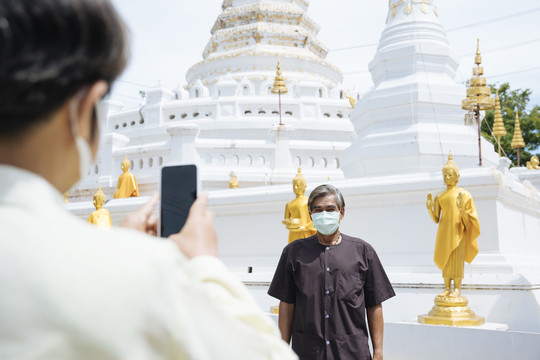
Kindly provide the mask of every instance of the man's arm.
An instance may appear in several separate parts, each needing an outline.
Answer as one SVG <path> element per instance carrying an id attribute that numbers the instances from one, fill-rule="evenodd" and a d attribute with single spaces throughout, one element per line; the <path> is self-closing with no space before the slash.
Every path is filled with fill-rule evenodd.
<path id="1" fill-rule="evenodd" d="M 283 340 L 290 344 L 292 327 L 292 323 L 294 314 L 295 304 L 293 303 L 287 303 L 281 300 L 279 306 L 279 310 L 278 323 L 280 332 Z"/>
<path id="2" fill-rule="evenodd" d="M 373 360 L 383 360 L 383 334 L 384 326 L 382 304 L 378 304 L 367 308 L 366 310 L 369 329 L 370 334 L 373 348 Z"/>

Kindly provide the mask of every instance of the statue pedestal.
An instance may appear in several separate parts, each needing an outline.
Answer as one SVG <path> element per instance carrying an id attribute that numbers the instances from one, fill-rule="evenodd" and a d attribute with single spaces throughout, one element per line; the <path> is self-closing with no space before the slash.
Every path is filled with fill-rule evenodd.
<path id="1" fill-rule="evenodd" d="M 418 315 L 418 322 L 423 324 L 434 325 L 465 326 L 477 326 L 485 324 L 485 318 L 478 316 L 467 306 L 468 302 L 467 298 L 463 296 L 458 297 L 440 296 L 441 295 L 435 297 L 435 304 L 430 312 L 426 315 Z"/>

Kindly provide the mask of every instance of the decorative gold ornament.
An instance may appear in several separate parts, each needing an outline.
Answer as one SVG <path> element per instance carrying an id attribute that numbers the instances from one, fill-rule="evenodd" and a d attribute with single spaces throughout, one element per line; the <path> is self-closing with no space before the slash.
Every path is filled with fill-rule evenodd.
<path id="1" fill-rule="evenodd" d="M 483 67 L 480 66 L 482 61 L 479 46 L 479 39 L 477 39 L 477 50 L 475 60 L 476 67 L 473 68 L 473 77 L 471 77 L 469 87 L 466 92 L 467 96 L 466 98 L 462 100 L 462 109 L 472 111 L 474 111 L 476 117 L 478 128 L 479 165 L 482 166 L 481 145 L 481 128 L 480 111 L 492 109 L 495 105 L 495 99 L 490 97 L 490 89 L 486 84 L 486 79 L 483 75 Z"/>
<path id="2" fill-rule="evenodd" d="M 135 176 L 129 171 L 130 167 L 130 163 L 126 154 L 125 159 L 121 162 L 121 167 L 123 174 L 119 177 L 117 185 L 117 190 L 114 194 L 113 198 L 120 198 L 139 197 L 139 191 L 137 182 Z"/>
<path id="3" fill-rule="evenodd" d="M 433 6 L 433 8 L 434 14 L 438 17 L 439 16 L 438 11 L 436 7 L 437 6 Z"/>
<path id="4" fill-rule="evenodd" d="M 498 93 L 498 89 L 496 93 L 495 107 L 495 111 L 493 129 L 493 134 L 497 139 L 499 150 L 499 155 L 501 158 L 501 147 L 500 140 L 501 136 L 505 136 L 507 133 L 505 128 L 503 119 L 500 105 L 500 101 Z"/>
<path id="5" fill-rule="evenodd" d="M 92 223 L 102 228 L 108 228 L 112 226 L 112 222 L 111 218 L 110 213 L 107 209 L 102 209 L 106 199 L 106 197 L 102 190 L 101 186 L 100 184 L 98 191 L 94 194 L 93 199 L 93 203 L 96 209 L 95 211 L 91 213 L 87 220 L 88 223 Z"/>
<path id="6" fill-rule="evenodd" d="M 514 132 L 512 140 L 511 145 L 512 148 L 517 149 L 517 166 L 520 167 L 520 149 L 525 147 L 525 143 L 522 134 L 520 127 L 518 112 L 517 110 L 516 112 L 516 116 L 514 128 Z"/>
<path id="7" fill-rule="evenodd" d="M 64 203 L 70 203 L 69 199 L 68 201 L 69 192 L 65 192 L 64 195 Z"/>
<path id="8" fill-rule="evenodd" d="M 282 222 L 289 231 L 288 244 L 295 240 L 305 238 L 313 235 L 317 232 L 314 228 L 309 213 L 307 204 L 309 197 L 305 196 L 306 180 L 301 172 L 301 168 L 299 166 L 297 175 L 294 177 L 292 182 L 293 186 L 293 190 L 297 198 L 287 203 L 285 211 L 284 219 Z"/>
<path id="9" fill-rule="evenodd" d="M 540 170 L 540 162 L 538 156 L 535 155 L 531 157 L 530 161 L 527 161 L 526 165 L 527 169 L 533 170 L 534 169 L 538 170 L 539 168 Z"/>
<path id="10" fill-rule="evenodd" d="M 407 3 L 407 5 L 406 5 L 404 10 L 407 15 L 410 15 L 413 11 L 413 7 L 411 3 Z"/>
<path id="11" fill-rule="evenodd" d="M 232 176 L 229 182 L 229 188 L 231 189 L 235 189 L 239 187 L 239 181 L 238 181 L 236 176 L 234 172 L 232 172 Z"/>
<path id="12" fill-rule="evenodd" d="M 350 96 L 344 91 L 344 96 L 348 99 L 352 109 L 356 108 L 355 107 L 355 103 L 357 102 L 357 100 Z"/>
<path id="13" fill-rule="evenodd" d="M 472 196 L 466 190 L 456 186 L 459 180 L 459 169 L 453 160 L 451 153 L 442 172 L 447 189 L 432 198 L 432 194 L 428 194 L 426 204 L 430 216 L 434 222 L 439 224 L 435 246 L 434 261 L 442 271 L 444 280 L 445 290 L 434 298 L 435 305 L 427 315 L 418 315 L 419 323 L 435 325 L 466 326 L 482 325 L 486 319 L 478 316 L 467 306 L 468 302 L 467 298 L 461 295 L 461 284 L 464 277 L 464 261 L 471 263 L 478 253 L 477 237 L 481 234 L 477 211 Z M 452 281 L 454 286 L 452 290 Z"/>
<path id="14" fill-rule="evenodd" d="M 280 120 L 279 125 L 283 125 L 282 121 L 281 100 L 281 94 L 285 94 L 288 93 L 288 90 L 285 83 L 280 67 L 280 62 L 279 57 L 278 55 L 277 62 L 276 74 L 271 92 L 273 94 L 278 94 L 279 98 L 279 112 Z"/>

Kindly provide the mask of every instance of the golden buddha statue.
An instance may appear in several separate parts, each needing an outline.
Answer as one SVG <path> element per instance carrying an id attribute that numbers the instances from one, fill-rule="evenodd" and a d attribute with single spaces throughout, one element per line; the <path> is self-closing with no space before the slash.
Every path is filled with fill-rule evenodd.
<path id="1" fill-rule="evenodd" d="M 445 325 L 482 325 L 486 319 L 477 316 L 466 306 L 468 302 L 467 298 L 461 296 L 461 284 L 464 277 L 464 261 L 471 263 L 478 253 L 477 238 L 480 234 L 480 227 L 476 208 L 472 197 L 469 192 L 457 186 L 460 177 L 459 171 L 450 154 L 448 160 L 442 171 L 447 189 L 432 198 L 432 194 L 428 194 L 426 204 L 429 213 L 434 222 L 439 224 L 436 240 L 434 259 L 435 264 L 441 269 L 444 280 L 444 291 L 435 297 L 435 305 L 428 315 L 419 316 L 419 321 L 426 324 Z"/>
<path id="2" fill-rule="evenodd" d="M 527 169 L 540 169 L 540 162 L 538 156 L 535 155 L 530 158 L 530 161 L 527 161 L 526 165 L 527 167 Z"/>
<path id="3" fill-rule="evenodd" d="M 284 220 L 282 222 L 289 231 L 288 244 L 295 240 L 305 238 L 313 235 L 317 232 L 314 228 L 309 213 L 307 204 L 308 202 L 308 197 L 304 195 L 306 186 L 306 181 L 299 166 L 297 175 L 293 178 L 293 190 L 296 195 L 295 199 L 286 204 Z"/>
<path id="4" fill-rule="evenodd" d="M 229 182 L 229 187 L 230 189 L 234 189 L 239 187 L 239 181 L 238 181 L 236 176 L 234 172 L 232 172 L 232 176 L 230 181 Z"/>
<path id="5" fill-rule="evenodd" d="M 93 199 L 93 203 L 96 209 L 88 218 L 87 222 L 91 223 L 103 228 L 108 228 L 112 226 L 112 222 L 111 218 L 110 213 L 107 209 L 102 209 L 105 202 L 106 197 L 101 188 L 100 185 L 98 191 L 94 195 Z"/>
<path id="6" fill-rule="evenodd" d="M 123 174 L 119 177 L 117 185 L 117 190 L 114 194 L 114 199 L 118 198 L 139 197 L 139 191 L 138 186 L 134 175 L 128 171 L 130 168 L 130 163 L 126 155 L 124 160 L 122 161 L 121 168 L 123 170 Z"/>

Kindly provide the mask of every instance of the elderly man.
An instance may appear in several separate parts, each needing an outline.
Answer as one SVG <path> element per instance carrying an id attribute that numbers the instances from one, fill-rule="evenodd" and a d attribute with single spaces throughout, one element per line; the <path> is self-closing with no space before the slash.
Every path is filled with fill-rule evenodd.
<path id="1" fill-rule="evenodd" d="M 342 234 L 339 230 L 339 225 L 345 214 L 345 204 L 341 191 L 330 185 L 321 185 L 314 189 L 309 196 L 308 207 L 317 234 L 308 238 L 297 240 L 285 247 L 278 265 L 268 293 L 279 300 L 279 326 L 284 340 L 290 342 L 292 334 L 292 347 L 302 360 L 336 359 L 343 360 L 351 359 L 360 360 L 371 359 L 368 343 L 368 326 L 373 348 L 373 359 L 382 359 L 383 321 L 382 302 L 396 295 L 373 248 L 363 240 Z"/>
<path id="2" fill-rule="evenodd" d="M 108 0 L 5 0 L 0 3 L 0 359 L 261 359 L 296 359 L 271 320 L 261 312 L 245 288 L 217 258 L 217 240 L 212 216 L 206 209 L 206 196 L 197 200 L 182 231 L 162 240 L 134 230 L 115 228 L 105 231 L 76 218 L 65 210 L 61 194 L 75 184 L 87 171 L 96 153 L 100 130 L 94 107 L 108 90 L 125 65 L 127 58 L 126 28 Z M 156 199 L 124 223 L 147 233 L 155 233 L 156 225 L 151 215 Z"/>

